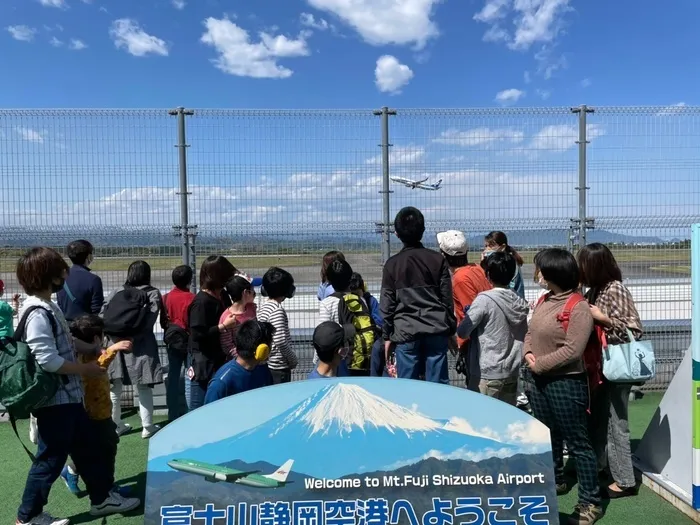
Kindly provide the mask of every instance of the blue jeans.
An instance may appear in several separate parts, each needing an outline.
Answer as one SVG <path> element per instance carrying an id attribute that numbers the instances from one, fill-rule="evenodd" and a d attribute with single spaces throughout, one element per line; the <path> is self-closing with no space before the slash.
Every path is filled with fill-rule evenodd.
<path id="1" fill-rule="evenodd" d="M 384 342 L 382 338 L 377 338 L 374 343 L 372 348 L 370 364 L 370 375 L 373 377 L 388 377 L 388 374 L 386 370 L 386 359 L 385 355 Z"/>
<path id="2" fill-rule="evenodd" d="M 187 405 L 190 412 L 204 405 L 204 401 L 206 393 L 206 389 L 199 381 L 192 381 L 188 378 L 185 379 L 186 385 Z"/>
<path id="3" fill-rule="evenodd" d="M 180 389 L 181 373 L 184 366 L 186 357 L 178 350 L 167 348 L 168 362 L 168 374 L 166 382 L 166 402 L 168 410 L 168 418 L 171 422 L 184 414 L 180 402 Z"/>
<path id="4" fill-rule="evenodd" d="M 28 523 L 42 512 L 47 502 L 52 485 L 59 476 L 70 454 L 78 472 L 84 481 L 92 504 L 99 505 L 107 498 L 112 485 L 98 438 L 82 404 L 65 404 L 38 409 L 35 413 L 38 430 L 38 446 L 35 460 L 32 464 L 28 474 L 21 504 L 18 510 L 17 516 L 21 523 Z"/>
<path id="5" fill-rule="evenodd" d="M 396 354 L 397 374 L 398 378 L 417 379 L 424 372 L 426 381 L 438 383 L 449 384 L 448 361 L 447 357 L 448 347 L 448 336 L 423 336 L 413 341 L 396 345 Z"/>
<path id="6" fill-rule="evenodd" d="M 204 405 L 204 401 L 206 393 L 206 387 L 207 385 L 197 381 L 193 381 L 186 377 L 185 378 L 185 394 L 187 406 L 189 411 L 192 411 Z M 191 356 L 187 356 L 187 368 L 190 367 Z"/>

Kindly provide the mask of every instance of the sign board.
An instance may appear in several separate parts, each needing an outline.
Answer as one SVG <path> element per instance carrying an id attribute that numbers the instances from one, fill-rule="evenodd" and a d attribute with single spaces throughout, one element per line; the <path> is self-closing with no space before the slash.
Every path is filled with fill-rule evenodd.
<path id="1" fill-rule="evenodd" d="M 287 383 L 239 394 L 205 406 L 171 423 L 150 440 L 145 515 L 146 525 L 403 525 L 500 524 L 553 525 L 559 523 L 549 431 L 547 427 L 518 409 L 494 399 L 459 388 L 420 381 L 383 378 L 345 378 Z"/>

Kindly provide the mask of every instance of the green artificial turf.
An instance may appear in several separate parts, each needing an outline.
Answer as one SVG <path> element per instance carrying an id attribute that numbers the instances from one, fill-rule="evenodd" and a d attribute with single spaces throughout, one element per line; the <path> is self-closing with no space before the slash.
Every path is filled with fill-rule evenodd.
<path id="1" fill-rule="evenodd" d="M 651 491 L 643 486 L 638 496 L 610 502 L 606 510 L 606 515 L 599 523 L 607 525 L 620 524 L 648 525 L 666 524 L 680 525 L 693 524 L 691 520 Z M 0 471 L 0 492 L 5 503 L 0 510 L 0 524 L 14 523 L 16 508 L 20 499 L 30 462 L 16 439 L 9 424 L 0 424 L 0 448 L 2 460 Z M 140 421 L 132 410 L 127 420 L 135 429 L 131 434 L 122 437 L 117 460 L 117 479 L 123 484 L 131 485 L 136 495 L 142 497 L 145 489 L 145 470 L 147 454 L 147 442 L 140 437 Z M 128 516 L 112 516 L 105 519 L 92 519 L 88 512 L 89 502 L 86 496 L 78 498 L 69 493 L 60 480 L 53 487 L 46 510 L 56 516 L 71 517 L 72 524 L 105 524 L 134 525 L 144 523 L 140 510 Z M 661 394 L 646 394 L 644 398 L 630 404 L 630 423 L 634 446 L 642 436 L 661 398 Z M 568 494 L 559 498 L 559 512 L 563 516 L 571 511 L 576 502 L 576 487 Z M 26 421 L 20 425 L 20 435 L 28 443 L 28 433 Z"/>

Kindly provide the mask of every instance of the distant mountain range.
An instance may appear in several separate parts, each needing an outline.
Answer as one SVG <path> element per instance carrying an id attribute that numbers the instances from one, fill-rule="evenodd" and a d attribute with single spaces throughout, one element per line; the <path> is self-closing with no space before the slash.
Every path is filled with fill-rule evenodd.
<path id="1" fill-rule="evenodd" d="M 310 231 L 302 226 L 294 232 L 272 230 L 248 234 L 227 232 L 225 227 L 199 228 L 196 244 L 210 246 L 214 245 L 237 248 L 243 250 L 247 247 L 259 247 L 264 243 L 269 247 L 271 242 L 279 249 L 317 252 L 320 246 L 336 246 L 348 250 L 366 250 L 369 245 L 380 243 L 380 234 L 371 232 L 374 226 L 364 224 L 356 226 L 356 230 L 350 230 L 346 227 L 334 233 L 332 226 L 322 231 Z M 83 238 L 90 240 L 95 246 L 108 247 L 165 247 L 180 248 L 181 240 L 175 236 L 175 230 L 166 228 L 102 228 L 60 229 L 0 227 L 0 247 L 10 248 L 37 245 L 63 246 L 72 240 Z M 566 246 L 570 230 L 551 228 L 547 229 L 519 230 L 515 229 L 507 231 L 510 244 L 517 247 L 525 248 L 555 245 Z M 610 232 L 605 230 L 592 230 L 587 233 L 589 242 L 628 244 L 662 244 L 670 241 L 654 236 L 641 236 Z M 470 246 L 479 246 L 483 245 L 483 233 L 469 235 Z M 434 232 L 429 229 L 426 235 L 427 245 L 434 244 Z"/>

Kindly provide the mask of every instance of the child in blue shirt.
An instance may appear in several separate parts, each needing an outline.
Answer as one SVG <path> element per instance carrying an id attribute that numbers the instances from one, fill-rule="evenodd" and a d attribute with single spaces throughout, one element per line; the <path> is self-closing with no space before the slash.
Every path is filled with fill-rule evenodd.
<path id="1" fill-rule="evenodd" d="M 353 326 L 348 324 L 342 326 L 332 321 L 325 321 L 317 326 L 313 335 L 313 345 L 318 357 L 318 363 L 315 369 L 309 374 L 308 379 L 314 379 L 340 377 L 347 376 L 347 369 L 339 366 L 347 356 L 353 345 L 355 334 L 355 330 Z"/>
<path id="2" fill-rule="evenodd" d="M 272 385 L 273 381 L 269 368 L 265 363 L 269 355 L 275 329 L 271 323 L 258 321 L 253 319 L 245 322 L 239 328 L 235 338 L 236 342 L 237 355 L 236 359 L 228 362 L 217 371 L 209 383 L 203 404 L 208 404 L 232 395 L 259 388 Z"/>

